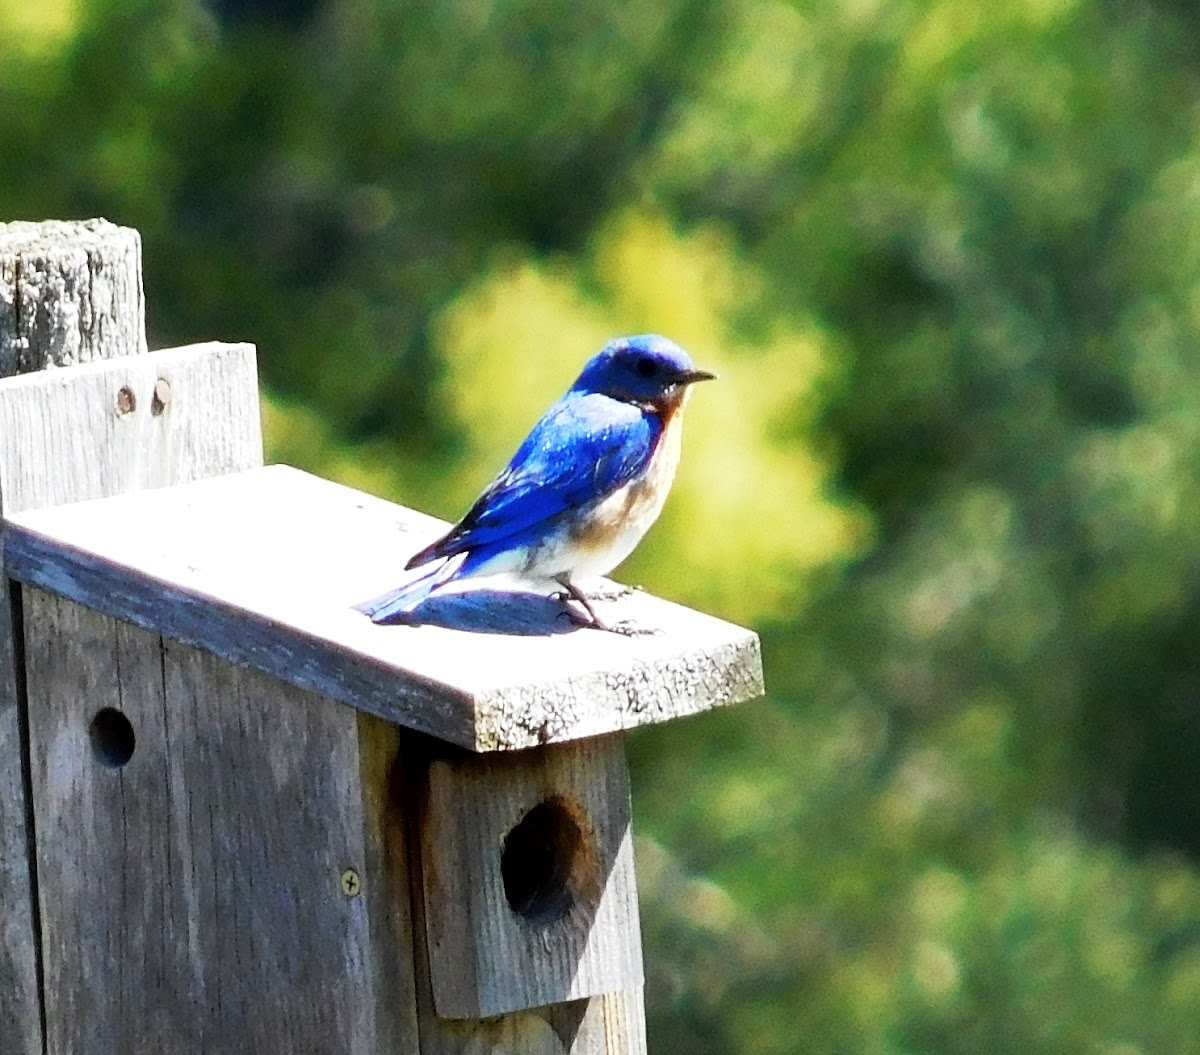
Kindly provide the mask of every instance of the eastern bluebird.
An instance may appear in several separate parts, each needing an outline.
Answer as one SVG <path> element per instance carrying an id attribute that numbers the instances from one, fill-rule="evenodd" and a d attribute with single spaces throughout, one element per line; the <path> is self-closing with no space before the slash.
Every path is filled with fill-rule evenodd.
<path id="1" fill-rule="evenodd" d="M 555 582 L 587 611 L 587 618 L 567 610 L 579 624 L 609 630 L 573 581 L 576 577 L 605 575 L 629 555 L 658 516 L 665 502 L 679 459 L 683 409 L 691 384 L 717 376 L 696 368 L 688 354 L 673 342 L 655 334 L 614 339 L 588 361 L 575 383 L 534 426 L 509 463 L 452 529 L 409 559 L 406 570 L 438 560 L 444 562 L 418 578 L 357 607 L 377 623 L 402 621 L 435 590 L 466 578 L 508 573 L 538 585 Z"/>

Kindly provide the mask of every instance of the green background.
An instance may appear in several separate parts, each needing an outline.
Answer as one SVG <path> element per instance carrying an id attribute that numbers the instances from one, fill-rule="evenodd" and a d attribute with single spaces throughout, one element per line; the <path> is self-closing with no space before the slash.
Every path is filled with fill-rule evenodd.
<path id="1" fill-rule="evenodd" d="M 759 629 L 764 643 L 768 699 L 632 737 L 651 1049 L 660 1055 L 1015 1053 L 1027 1055 L 1170 1055 L 1200 1048 L 1200 13 L 1182 0 L 678 0 L 625 2 L 320 0 L 0 0 L 0 219 L 107 217 L 142 231 L 152 347 L 220 337 L 258 344 L 270 455 L 454 519 L 605 338 L 649 329 L 673 336 L 723 379 L 695 392 L 677 487 L 662 521 L 618 577 Z"/>

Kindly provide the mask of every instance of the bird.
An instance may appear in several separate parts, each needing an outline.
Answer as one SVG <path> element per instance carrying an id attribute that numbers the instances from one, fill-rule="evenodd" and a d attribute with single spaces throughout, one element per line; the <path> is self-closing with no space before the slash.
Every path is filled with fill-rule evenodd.
<path id="1" fill-rule="evenodd" d="M 536 585 L 555 585 L 565 613 L 580 626 L 626 633 L 627 627 L 604 623 L 576 579 L 606 575 L 632 552 L 663 509 L 679 461 L 683 412 L 693 384 L 718 377 L 715 373 L 697 368 L 686 350 L 662 335 L 644 334 L 613 339 L 587 361 L 571 388 L 538 420 L 508 463 L 453 528 L 408 558 L 406 571 L 434 565 L 417 578 L 355 607 L 376 623 L 415 621 L 414 610 L 437 590 L 469 578 L 507 574 Z M 569 600 L 579 603 L 584 612 L 570 608 Z"/>

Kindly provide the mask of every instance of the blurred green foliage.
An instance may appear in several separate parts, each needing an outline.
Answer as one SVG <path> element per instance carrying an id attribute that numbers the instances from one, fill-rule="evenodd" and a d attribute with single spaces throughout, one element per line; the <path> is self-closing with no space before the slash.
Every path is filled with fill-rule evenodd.
<path id="1" fill-rule="evenodd" d="M 274 2 L 170 0 L 0 0 L 0 210 L 7 219 L 102 215 L 142 229 L 154 344 L 241 337 L 259 344 L 272 455 L 455 517 L 601 341 L 619 332 L 662 330 L 724 376 L 693 399 L 681 476 L 665 519 L 622 574 L 655 590 L 758 626 L 765 640 L 768 701 L 639 735 L 633 740 L 652 1049 L 701 1055 L 1000 1053 L 1135 1055 L 1200 1052 L 1200 354 L 1200 21 L 1186 5 L 1147 0 L 729 0 L 553 4 L 540 0 Z"/>

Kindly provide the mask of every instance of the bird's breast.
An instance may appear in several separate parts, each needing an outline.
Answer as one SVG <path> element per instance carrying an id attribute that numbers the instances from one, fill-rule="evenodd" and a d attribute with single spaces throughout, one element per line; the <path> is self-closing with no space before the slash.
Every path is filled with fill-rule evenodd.
<path id="1" fill-rule="evenodd" d="M 668 417 L 645 472 L 639 477 L 596 502 L 572 520 L 567 535 L 573 566 L 565 570 L 580 576 L 605 575 L 628 556 L 660 514 L 671 486 L 679 460 L 681 445 L 681 415 L 673 414 Z"/>

